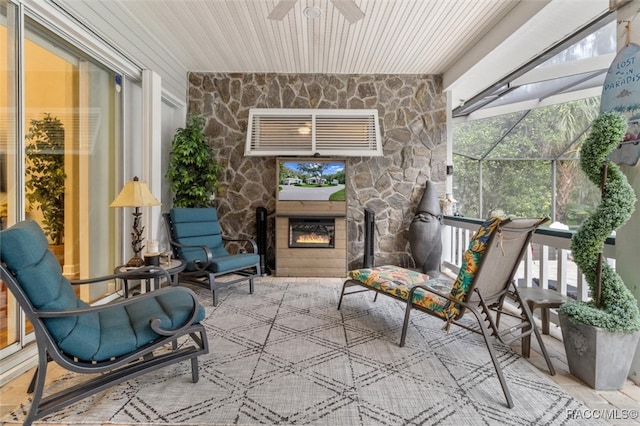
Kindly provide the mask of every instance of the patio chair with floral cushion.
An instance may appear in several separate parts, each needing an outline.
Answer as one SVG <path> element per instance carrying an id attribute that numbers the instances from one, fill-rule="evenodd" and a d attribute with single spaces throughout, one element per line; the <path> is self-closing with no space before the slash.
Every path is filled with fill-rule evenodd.
<path id="1" fill-rule="evenodd" d="M 345 292 L 348 287 L 360 286 L 405 302 L 406 308 L 399 346 L 404 346 L 412 310 L 420 310 L 444 321 L 443 327 L 447 332 L 452 324 L 482 335 L 504 393 L 509 408 L 513 408 L 513 402 L 499 362 L 489 338 L 494 337 L 506 345 L 533 333 L 536 337 L 551 375 L 555 375 L 555 371 L 529 308 L 519 295 L 513 279 L 534 232 L 547 218 L 506 218 L 493 217 L 482 224 L 471 240 L 463 258 L 459 273 L 455 281 L 444 278 L 429 279 L 426 275 L 402 268 L 390 266 L 352 270 L 344 284 L 338 307 L 339 310 L 344 295 L 364 291 L 360 290 Z M 504 329 L 499 328 L 499 315 L 515 318 L 517 322 Z M 507 296 L 516 302 L 517 313 L 505 308 L 504 303 Z M 470 325 L 461 319 L 472 316 L 475 320 L 476 325 Z"/>

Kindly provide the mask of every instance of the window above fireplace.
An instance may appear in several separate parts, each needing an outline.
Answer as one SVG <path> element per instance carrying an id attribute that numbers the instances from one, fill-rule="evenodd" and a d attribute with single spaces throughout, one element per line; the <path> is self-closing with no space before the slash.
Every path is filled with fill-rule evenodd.
<path id="1" fill-rule="evenodd" d="M 249 120 L 245 150 L 245 155 L 256 156 L 297 155 L 304 156 L 314 155 L 325 156 L 382 156 L 382 148 L 377 109 L 250 109 Z"/>

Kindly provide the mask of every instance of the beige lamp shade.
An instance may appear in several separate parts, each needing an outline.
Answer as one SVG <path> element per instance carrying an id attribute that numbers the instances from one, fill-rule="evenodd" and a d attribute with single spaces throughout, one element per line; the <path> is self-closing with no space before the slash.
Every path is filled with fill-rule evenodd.
<path id="1" fill-rule="evenodd" d="M 136 176 L 132 181 L 127 181 L 119 194 L 110 205 L 110 207 L 134 207 L 157 206 L 161 205 L 160 201 L 153 195 L 145 182 L 139 181 Z"/>

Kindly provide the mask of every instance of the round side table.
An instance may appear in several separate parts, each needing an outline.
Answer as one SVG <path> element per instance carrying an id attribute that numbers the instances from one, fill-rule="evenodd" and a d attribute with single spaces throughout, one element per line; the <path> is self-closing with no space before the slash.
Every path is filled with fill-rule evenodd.
<path id="1" fill-rule="evenodd" d="M 145 280 L 145 290 L 146 292 L 160 288 L 161 282 L 161 278 L 164 274 L 159 268 L 164 269 L 169 275 L 171 278 L 171 285 L 178 285 L 178 274 L 186 269 L 186 261 L 179 259 L 172 259 L 170 263 L 161 263 L 157 271 L 145 271 L 138 274 L 129 275 L 125 278 L 121 278 L 123 282 L 124 290 L 124 297 L 128 299 L 128 280 Z M 125 272 L 131 272 L 141 268 L 129 267 L 125 265 L 115 267 L 114 274 L 117 274 Z M 153 287 L 151 287 L 151 283 L 153 280 Z"/>

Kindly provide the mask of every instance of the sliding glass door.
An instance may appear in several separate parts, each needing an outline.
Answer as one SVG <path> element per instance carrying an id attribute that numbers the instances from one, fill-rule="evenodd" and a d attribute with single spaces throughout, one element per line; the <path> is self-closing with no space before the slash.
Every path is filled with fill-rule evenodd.
<path id="1" fill-rule="evenodd" d="M 119 108 L 120 94 L 115 74 L 89 59 L 33 22 L 27 19 L 24 48 L 25 162 L 26 216 L 40 223 L 49 239 L 51 249 L 57 253 L 65 275 L 71 278 L 81 278 L 110 273 L 113 266 L 113 212 L 108 207 L 114 192 L 117 135 L 115 130 L 116 112 Z M 108 293 L 108 288 L 82 289 L 83 299 L 90 302 Z"/>
<path id="2" fill-rule="evenodd" d="M 2 13 L 1 42 L 3 47 L 0 78 L 2 106 L 0 125 L 0 224 L 3 228 L 27 218 L 39 222 L 65 274 L 70 280 L 110 274 L 116 264 L 118 232 L 115 228 L 116 212 L 108 207 L 117 192 L 115 172 L 120 143 L 119 122 L 122 95 L 119 77 L 30 18 L 24 18 L 24 38 L 16 29 L 16 6 L 5 0 L 0 0 Z M 22 348 L 31 338 L 29 324 L 22 317 L 11 296 L 3 285 L 0 297 L 0 360 L 8 353 Z M 92 302 L 114 292 L 115 282 L 96 286 L 80 286 L 76 293 L 87 302 Z M 16 52 L 22 52 L 21 62 Z M 17 63 L 24 67 L 18 71 Z"/>
<path id="3" fill-rule="evenodd" d="M 4 229 L 10 224 L 15 223 L 17 208 L 16 203 L 20 198 L 17 183 L 17 169 L 20 157 L 16 142 L 19 129 L 17 118 L 18 102 L 18 45 L 17 41 L 18 15 L 18 7 L 4 0 L 0 0 L 0 134 L 0 229 Z M 14 299 L 8 294 L 6 286 L 0 280 L 0 352 L 18 349 L 22 331 L 20 314 Z"/>

